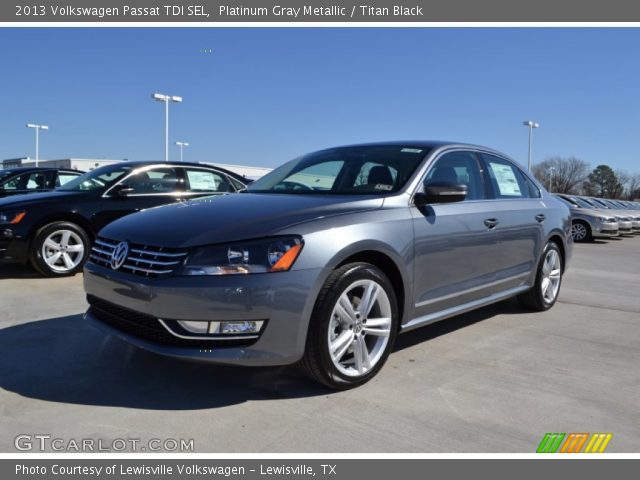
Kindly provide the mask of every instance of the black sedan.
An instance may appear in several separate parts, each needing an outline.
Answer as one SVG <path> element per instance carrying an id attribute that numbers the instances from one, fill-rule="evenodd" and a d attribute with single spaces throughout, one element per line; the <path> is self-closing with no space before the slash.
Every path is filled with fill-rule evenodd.
<path id="1" fill-rule="evenodd" d="M 74 274 L 81 270 L 89 254 L 92 243 L 98 231 L 111 222 L 128 214 L 152 207 L 186 200 L 199 197 L 234 192 L 243 189 L 248 182 L 245 178 L 227 170 L 206 164 L 158 162 L 123 162 L 99 168 L 74 179 L 54 191 L 33 195 L 21 195 L 0 199 L 0 262 L 19 263 L 30 263 L 44 275 L 54 277 Z"/>
<path id="2" fill-rule="evenodd" d="M 85 173 L 74 169 L 31 167 L 20 167 L 0 170 L 0 198 L 12 195 L 49 191 L 57 187 L 63 186 L 70 181 Z"/>

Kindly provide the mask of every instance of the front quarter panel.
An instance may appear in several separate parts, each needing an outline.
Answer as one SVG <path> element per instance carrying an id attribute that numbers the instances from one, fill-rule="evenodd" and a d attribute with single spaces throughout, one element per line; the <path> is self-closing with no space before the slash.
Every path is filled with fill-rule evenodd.
<path id="1" fill-rule="evenodd" d="M 402 285 L 395 285 L 398 298 L 404 298 L 402 323 L 411 313 L 411 292 L 413 260 L 413 227 L 409 207 L 395 206 L 370 211 L 341 215 L 295 226 L 279 232 L 281 234 L 297 234 L 303 236 L 305 245 L 293 269 L 320 269 L 320 274 L 304 309 L 303 318 L 309 319 L 318 294 L 327 279 L 335 269 L 355 255 L 366 262 L 367 257 L 365 252 L 379 252 L 388 257 L 394 264 L 402 279 Z M 304 334 L 306 339 L 306 328 Z"/>

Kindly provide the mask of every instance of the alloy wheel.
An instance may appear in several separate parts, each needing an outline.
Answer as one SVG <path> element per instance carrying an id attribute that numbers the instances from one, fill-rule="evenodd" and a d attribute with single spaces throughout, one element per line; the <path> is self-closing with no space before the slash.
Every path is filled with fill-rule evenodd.
<path id="1" fill-rule="evenodd" d="M 561 276 L 561 265 L 560 256 L 555 249 L 550 249 L 546 254 L 543 262 L 542 271 L 541 291 L 542 297 L 547 304 L 554 302 L 560 288 Z"/>
<path id="2" fill-rule="evenodd" d="M 376 366 L 383 357 L 390 338 L 392 321 L 392 311 L 390 299 L 382 286 L 374 280 L 358 280 L 350 285 L 341 293 L 332 311 L 327 338 L 331 360 L 338 371 L 346 376 L 355 377 L 364 375 Z"/>
<path id="3" fill-rule="evenodd" d="M 62 273 L 71 271 L 77 267 L 83 261 L 85 250 L 85 246 L 81 237 L 76 233 L 70 230 L 56 230 L 47 236 L 43 242 L 41 252 L 43 260 L 53 271 Z"/>
<path id="4" fill-rule="evenodd" d="M 583 224 L 579 223 L 574 223 L 572 226 L 572 235 L 574 240 L 577 241 L 582 241 L 586 239 L 588 234 L 587 229 Z"/>

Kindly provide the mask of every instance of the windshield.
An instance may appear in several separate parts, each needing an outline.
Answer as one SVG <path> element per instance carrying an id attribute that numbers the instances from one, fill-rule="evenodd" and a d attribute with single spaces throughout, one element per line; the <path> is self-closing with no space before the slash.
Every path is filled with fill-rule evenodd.
<path id="1" fill-rule="evenodd" d="M 571 200 L 568 199 L 564 197 L 558 195 L 554 195 L 556 198 L 560 200 L 568 206 L 572 208 L 578 207 L 579 205 L 571 199 Z"/>
<path id="2" fill-rule="evenodd" d="M 252 193 L 319 194 L 374 194 L 378 195 L 394 193 L 402 188 L 428 153 L 429 149 L 398 146 L 373 146 L 344 147 L 312 153 L 286 163 L 248 186 L 245 192 Z"/>
<path id="3" fill-rule="evenodd" d="M 599 209 L 603 207 L 601 207 L 593 203 L 589 200 L 585 198 L 577 197 L 572 197 L 572 200 L 575 200 L 582 207 L 591 209 L 594 208 Z"/>
<path id="4" fill-rule="evenodd" d="M 94 191 L 104 189 L 110 186 L 134 168 L 130 165 L 118 165 L 120 164 L 101 167 L 86 173 L 66 183 L 60 188 L 56 189 L 62 191 Z"/>
<path id="5" fill-rule="evenodd" d="M 596 207 L 604 209 L 610 209 L 610 207 L 602 201 L 598 199 L 593 198 L 589 200 L 596 206 Z"/>

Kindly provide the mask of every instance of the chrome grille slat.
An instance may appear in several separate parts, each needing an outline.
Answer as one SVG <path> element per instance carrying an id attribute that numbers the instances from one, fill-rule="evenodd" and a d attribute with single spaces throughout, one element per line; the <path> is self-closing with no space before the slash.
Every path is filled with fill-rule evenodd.
<path id="1" fill-rule="evenodd" d="M 114 243 L 108 243 L 103 240 L 99 239 L 96 239 L 94 243 L 99 245 L 113 249 L 117 245 Z"/>
<path id="2" fill-rule="evenodd" d="M 182 253 L 167 253 L 167 252 L 147 250 L 135 249 L 132 248 L 130 251 L 133 253 L 143 254 L 155 256 L 162 256 L 176 258 L 186 256 L 187 254 L 186 252 Z"/>
<path id="3" fill-rule="evenodd" d="M 178 260 L 176 261 L 166 262 L 154 260 L 145 259 L 137 257 L 131 257 L 131 256 L 127 258 L 129 261 L 145 263 L 156 265 L 166 266 L 175 265 L 179 264 L 181 262 Z"/>
<path id="4" fill-rule="evenodd" d="M 134 275 L 155 278 L 173 273 L 183 260 L 188 254 L 188 252 L 181 252 L 171 248 L 130 243 L 129 246 L 129 253 L 124 263 L 118 270 L 125 271 Z M 89 261 L 104 267 L 111 268 L 111 256 L 120 242 L 102 237 L 98 237 L 95 241 L 89 257 Z"/>
<path id="5" fill-rule="evenodd" d="M 95 262 L 99 262 L 103 263 L 107 265 L 109 264 L 109 260 L 105 258 L 99 257 L 95 255 L 91 255 L 89 259 Z"/>
<path id="6" fill-rule="evenodd" d="M 141 272 L 149 274 L 164 274 L 173 272 L 173 270 L 154 270 L 133 266 L 126 263 L 119 268 L 124 269 L 128 269 L 134 271 Z"/>

